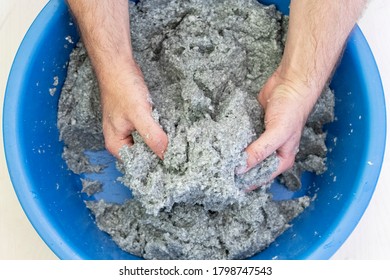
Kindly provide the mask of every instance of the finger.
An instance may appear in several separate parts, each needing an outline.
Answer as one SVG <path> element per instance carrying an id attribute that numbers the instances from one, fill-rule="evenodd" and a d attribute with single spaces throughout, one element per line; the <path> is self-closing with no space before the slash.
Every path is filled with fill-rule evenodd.
<path id="1" fill-rule="evenodd" d="M 268 181 L 265 183 L 261 185 L 253 185 L 244 191 L 246 192 L 250 192 L 264 185 L 266 185 L 270 183 L 278 176 L 289 169 L 292 168 L 295 161 L 295 153 L 292 153 L 288 156 L 283 156 L 278 153 L 277 154 L 279 161 L 277 170 L 272 173 Z"/>
<path id="2" fill-rule="evenodd" d="M 268 131 L 266 130 L 257 140 L 253 142 L 246 148 L 247 158 L 246 166 L 238 169 L 237 172 L 238 174 L 242 174 L 246 172 L 254 167 L 259 163 L 269 156 L 280 147 L 284 143 L 284 139 L 275 136 L 272 130 Z"/>
<path id="3" fill-rule="evenodd" d="M 133 139 L 130 133 L 130 132 L 124 136 L 121 135 L 114 131 L 113 126 L 104 126 L 103 129 L 104 138 L 105 142 L 105 148 L 113 155 L 117 158 L 119 159 L 120 157 L 119 152 L 121 148 L 126 145 L 131 147 L 134 143 L 133 144 Z"/>
<path id="4" fill-rule="evenodd" d="M 265 183 L 261 185 L 253 185 L 248 188 L 243 192 L 248 193 L 257 189 L 272 182 L 275 178 L 292 167 L 294 163 L 295 159 L 295 157 L 291 157 L 293 158 L 285 159 L 281 159 L 279 162 L 279 163 L 278 167 L 276 171 L 272 173 L 268 181 Z"/>
<path id="5" fill-rule="evenodd" d="M 168 138 L 166 134 L 157 122 L 153 118 L 150 114 L 150 113 L 143 114 L 142 121 L 140 117 L 134 122 L 134 126 L 149 147 L 156 155 L 162 159 L 167 148 L 168 144 Z"/>
<path id="6" fill-rule="evenodd" d="M 277 170 L 272 173 L 271 176 L 270 180 L 272 180 L 274 179 L 281 174 L 293 167 L 295 160 L 295 153 L 291 153 L 290 155 L 286 156 L 281 156 L 281 155 L 277 153 L 278 159 L 279 157 L 279 162 Z"/>
<path id="7" fill-rule="evenodd" d="M 265 186 L 271 184 L 275 178 L 276 177 L 272 177 L 273 175 L 272 173 L 271 175 L 267 181 L 260 184 L 256 184 L 252 185 L 243 191 L 247 193 L 257 189 L 263 186 Z"/>
<path id="8" fill-rule="evenodd" d="M 261 186 L 255 185 L 253 185 L 248 188 L 244 190 L 244 193 L 248 193 L 255 190 L 259 188 Z"/>

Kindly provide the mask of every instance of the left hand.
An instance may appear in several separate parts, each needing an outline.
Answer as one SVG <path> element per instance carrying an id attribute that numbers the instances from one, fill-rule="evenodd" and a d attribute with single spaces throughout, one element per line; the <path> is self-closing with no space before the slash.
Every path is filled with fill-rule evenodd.
<path id="1" fill-rule="evenodd" d="M 261 136 L 247 147 L 246 152 L 248 156 L 246 167 L 238 171 L 238 173 L 244 173 L 251 169 L 270 155 L 275 151 L 280 161 L 277 169 L 272 175 L 270 179 L 271 180 L 292 167 L 298 150 L 302 132 L 308 116 L 312 109 L 317 98 L 316 94 L 311 93 L 308 87 L 297 79 L 293 80 L 284 78 L 280 66 L 269 79 L 258 95 L 258 100 L 265 110 L 265 131 Z"/>

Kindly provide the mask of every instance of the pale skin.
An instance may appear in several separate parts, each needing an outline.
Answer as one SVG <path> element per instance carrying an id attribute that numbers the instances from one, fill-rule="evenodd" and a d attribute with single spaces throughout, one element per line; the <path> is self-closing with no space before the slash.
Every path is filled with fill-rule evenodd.
<path id="1" fill-rule="evenodd" d="M 286 45 L 280 65 L 261 90 L 258 96 L 259 103 L 265 108 L 265 132 L 255 141 L 248 146 L 246 150 L 248 155 L 247 166 L 237 172 L 243 173 L 254 167 L 275 151 L 280 161 L 278 169 L 274 172 L 271 179 L 276 177 L 293 166 L 299 143 L 304 125 L 314 105 L 333 71 L 351 31 L 367 4 L 367 0 L 329 0 L 325 1 L 315 0 L 292 0 L 290 7 L 290 19 Z"/>
<path id="2" fill-rule="evenodd" d="M 168 137 L 161 127 L 151 116 L 152 107 L 149 101 L 149 93 L 141 71 L 134 59 L 132 53 L 128 7 L 128 0 L 68 0 L 68 4 L 77 21 L 82 37 L 96 74 L 100 87 L 103 116 L 103 131 L 106 149 L 115 156 L 119 158 L 119 151 L 122 146 L 134 144 L 131 133 L 137 130 L 147 144 L 155 154 L 162 158 L 167 147 Z"/>
<path id="3" fill-rule="evenodd" d="M 245 173 L 275 151 L 280 160 L 279 166 L 272 176 L 271 180 L 293 166 L 303 128 L 308 116 L 332 73 L 352 29 L 365 7 L 367 0 L 292 0 L 290 7 L 290 21 L 285 50 L 280 65 L 261 90 L 258 96 L 259 103 L 265 108 L 265 132 L 255 141 L 248 146 L 246 150 L 248 156 L 247 165 L 238 169 L 236 173 Z M 133 144 L 131 133 L 137 130 L 151 149 L 162 159 L 168 144 L 168 137 L 151 115 L 152 107 L 148 100 L 149 93 L 141 72 L 132 55 L 128 6 L 128 0 L 68 0 L 69 5 L 77 21 L 85 45 L 95 70 L 100 86 L 103 113 L 103 131 L 107 150 L 118 158 L 121 146 Z"/>

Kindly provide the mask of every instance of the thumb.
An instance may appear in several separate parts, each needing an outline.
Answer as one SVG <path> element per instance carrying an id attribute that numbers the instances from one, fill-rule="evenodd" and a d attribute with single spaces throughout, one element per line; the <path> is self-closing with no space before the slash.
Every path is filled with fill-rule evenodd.
<path id="1" fill-rule="evenodd" d="M 265 130 L 263 134 L 259 138 L 253 142 L 246 148 L 247 158 L 247 166 L 243 168 L 239 170 L 238 169 L 238 173 L 244 173 L 256 166 L 259 163 L 265 159 L 278 149 L 283 143 L 282 139 L 275 137 L 271 131 Z"/>
<path id="2" fill-rule="evenodd" d="M 163 159 L 166 150 L 168 145 L 168 139 L 167 135 L 160 126 L 153 118 L 149 112 L 145 112 L 142 118 L 138 118 L 134 123 L 135 128 L 149 147 L 159 158 Z"/>
<path id="3" fill-rule="evenodd" d="M 271 176 L 270 181 L 276 177 L 293 166 L 295 160 L 295 156 L 298 149 L 299 142 L 293 141 L 285 141 L 287 140 L 277 133 L 275 136 L 272 130 L 266 130 L 259 138 L 248 146 L 246 150 L 247 156 L 247 165 L 245 168 L 238 170 L 238 173 L 242 174 L 254 167 L 260 162 L 264 160 L 274 152 L 276 152 L 276 156 L 278 157 L 279 161 L 278 167 Z"/>

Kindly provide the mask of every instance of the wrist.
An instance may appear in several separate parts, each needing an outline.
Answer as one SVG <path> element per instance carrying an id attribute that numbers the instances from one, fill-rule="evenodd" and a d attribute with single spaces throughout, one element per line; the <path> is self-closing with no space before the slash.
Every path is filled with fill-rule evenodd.
<path id="1" fill-rule="evenodd" d="M 307 98 L 312 96 L 315 99 L 317 99 L 321 92 L 323 87 L 322 83 L 319 78 L 313 75 L 308 75 L 304 72 L 297 68 L 292 65 L 286 65 L 282 62 L 277 71 L 282 83 L 288 86 L 298 93 L 307 97 Z"/>
<path id="2" fill-rule="evenodd" d="M 134 77 L 142 77 L 141 71 L 138 65 L 132 56 L 128 56 L 120 59 L 116 59 L 110 62 L 106 62 L 95 66 L 95 63 L 93 63 L 96 74 L 99 84 L 102 89 L 113 87 L 115 87 L 119 84 L 128 83 Z"/>
<path id="3" fill-rule="evenodd" d="M 270 94 L 277 92 L 283 96 L 290 100 L 291 104 L 296 104 L 299 108 L 297 112 L 301 113 L 303 117 L 303 123 L 305 122 L 313 107 L 322 91 L 322 88 L 317 87 L 312 84 L 307 82 L 306 77 L 301 73 L 295 69 L 290 68 L 286 68 L 285 69 L 286 65 L 280 64 L 280 65 L 268 82 L 263 90 L 264 94 L 263 99 L 263 106 L 267 106 L 268 99 L 273 97 Z"/>

